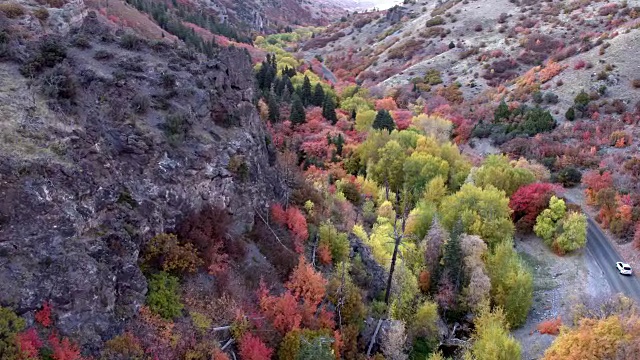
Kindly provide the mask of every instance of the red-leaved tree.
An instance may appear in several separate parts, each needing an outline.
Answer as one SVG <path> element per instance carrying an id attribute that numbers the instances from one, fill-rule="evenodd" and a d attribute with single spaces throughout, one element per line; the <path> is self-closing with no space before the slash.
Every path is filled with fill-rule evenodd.
<path id="1" fill-rule="evenodd" d="M 394 121 L 398 130 L 403 130 L 408 128 L 411 124 L 413 117 L 413 112 L 409 110 L 394 110 L 396 111 L 391 111 L 391 114 Z"/>
<path id="2" fill-rule="evenodd" d="M 294 240 L 295 251 L 300 254 L 304 251 L 304 241 L 306 241 L 308 237 L 308 233 L 307 222 L 305 217 L 299 209 L 295 207 L 289 207 L 287 210 L 287 225 L 292 234 L 293 234 Z"/>
<path id="3" fill-rule="evenodd" d="M 293 236 L 295 251 L 300 254 L 304 251 L 304 243 L 308 237 L 308 231 L 306 218 L 300 210 L 296 207 L 291 206 L 285 210 L 283 209 L 282 205 L 276 203 L 271 206 L 271 215 L 274 222 L 281 226 L 287 226 Z"/>
<path id="4" fill-rule="evenodd" d="M 610 172 L 606 171 L 601 173 L 598 171 L 590 171 L 585 174 L 582 178 L 582 183 L 587 187 L 586 194 L 590 203 L 595 203 L 597 195 L 601 190 L 609 188 L 613 186 L 613 179 Z"/>
<path id="5" fill-rule="evenodd" d="M 519 229 L 525 231 L 531 231 L 535 223 L 537 217 L 548 205 L 551 196 L 560 189 L 557 185 L 546 183 L 534 183 L 520 187 L 512 196 L 509 203 L 509 207 L 513 210 L 513 217 L 516 222 Z"/>
<path id="6" fill-rule="evenodd" d="M 273 327 L 283 335 L 292 330 L 299 329 L 302 322 L 302 316 L 299 310 L 299 304 L 295 296 L 289 292 L 286 292 L 280 296 L 270 296 L 265 284 L 261 281 L 259 293 L 259 303 L 262 310 L 265 315 L 272 323 Z"/>
<path id="7" fill-rule="evenodd" d="M 22 359 L 37 359 L 39 351 L 43 344 L 36 331 L 33 327 L 27 330 L 18 334 L 17 337 L 17 343 L 20 353 Z"/>
<path id="8" fill-rule="evenodd" d="M 266 345 L 259 338 L 249 333 L 244 334 L 240 340 L 239 349 L 240 358 L 244 360 L 270 360 L 273 350 Z"/>
<path id="9" fill-rule="evenodd" d="M 46 327 L 50 327 L 52 323 L 51 315 L 52 307 L 50 302 L 49 301 L 45 301 L 42 306 L 42 309 L 37 311 L 35 314 L 35 320 L 43 326 Z"/>
<path id="10" fill-rule="evenodd" d="M 283 226 L 286 224 L 287 220 L 287 216 L 286 212 L 282 206 L 278 203 L 274 203 L 271 207 L 271 212 L 272 220 L 279 225 Z"/>
<path id="11" fill-rule="evenodd" d="M 75 343 L 71 342 L 68 338 L 64 338 L 60 339 L 55 333 L 52 333 L 48 339 L 52 352 L 52 358 L 55 360 L 82 360 L 83 358 L 80 353 L 79 347 Z"/>

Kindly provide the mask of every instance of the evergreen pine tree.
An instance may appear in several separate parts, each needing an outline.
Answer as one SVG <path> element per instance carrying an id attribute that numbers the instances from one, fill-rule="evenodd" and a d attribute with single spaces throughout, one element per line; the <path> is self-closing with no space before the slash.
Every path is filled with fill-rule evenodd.
<path id="1" fill-rule="evenodd" d="M 292 105 L 290 119 L 293 124 L 301 124 L 306 122 L 306 118 L 305 109 L 302 101 L 298 95 L 294 95 Z"/>
<path id="2" fill-rule="evenodd" d="M 274 94 L 273 93 L 269 93 L 268 98 L 268 117 L 269 121 L 274 122 L 279 122 L 280 118 L 279 104 L 278 103 Z"/>
<path id="3" fill-rule="evenodd" d="M 258 84 L 259 89 L 265 89 L 265 80 L 267 76 L 267 67 L 268 65 L 266 61 L 263 61 L 260 68 L 257 73 L 256 75 L 256 79 Z"/>
<path id="4" fill-rule="evenodd" d="M 384 128 L 390 132 L 395 129 L 395 123 L 389 112 L 386 110 L 379 110 L 374 120 L 372 127 L 379 130 Z"/>
<path id="5" fill-rule="evenodd" d="M 277 75 L 277 59 L 275 54 L 272 54 L 270 58 L 272 60 L 269 62 L 271 66 L 274 70 L 274 71 Z M 266 58 L 269 60 L 269 57 Z"/>
<path id="6" fill-rule="evenodd" d="M 291 94 L 288 88 L 288 87 L 285 86 L 282 92 L 281 97 L 281 102 L 286 103 L 292 102 L 291 101 Z"/>
<path id="7" fill-rule="evenodd" d="M 279 96 L 281 96 L 285 87 L 285 81 L 279 78 L 277 76 L 274 81 L 274 87 L 275 93 Z"/>
<path id="8" fill-rule="evenodd" d="M 575 120 L 575 116 L 576 118 L 574 107 L 571 107 L 566 111 L 565 116 L 566 120 L 571 121 Z"/>
<path id="9" fill-rule="evenodd" d="M 498 122 L 502 119 L 508 119 L 511 114 L 510 113 L 508 106 L 504 100 L 502 100 L 500 104 L 494 113 L 494 122 Z"/>
<path id="10" fill-rule="evenodd" d="M 312 92 L 310 80 L 308 76 L 305 76 L 304 79 L 303 86 L 302 84 L 301 92 L 300 96 L 304 106 L 306 106 L 310 104 L 312 99 Z"/>
<path id="11" fill-rule="evenodd" d="M 315 106 L 323 106 L 324 101 L 325 97 L 324 89 L 322 87 L 320 83 L 317 83 L 313 94 L 311 104 Z"/>
<path id="12" fill-rule="evenodd" d="M 295 90 L 290 78 L 288 76 L 286 76 L 282 78 L 284 85 L 288 90 L 290 95 L 294 93 Z"/>
<path id="13" fill-rule="evenodd" d="M 446 269 L 448 276 L 456 291 L 459 292 L 463 283 L 463 261 L 460 240 L 462 236 L 462 225 L 461 221 L 458 221 L 452 230 L 450 238 L 444 245 L 443 263 L 444 269 Z"/>
<path id="14" fill-rule="evenodd" d="M 336 146 L 337 154 L 340 156 L 342 156 L 343 146 L 345 142 L 343 137 L 340 133 L 334 142 Z"/>
<path id="15" fill-rule="evenodd" d="M 336 124 L 337 120 L 337 116 L 335 110 L 335 103 L 333 99 L 329 96 L 326 96 L 323 105 L 323 110 L 322 114 L 325 119 L 329 120 L 332 124 Z"/>

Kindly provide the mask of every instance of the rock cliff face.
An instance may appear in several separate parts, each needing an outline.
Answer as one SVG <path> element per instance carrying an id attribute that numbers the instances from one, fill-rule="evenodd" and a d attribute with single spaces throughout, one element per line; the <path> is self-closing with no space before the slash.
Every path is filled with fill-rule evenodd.
<path id="1" fill-rule="evenodd" d="M 209 203 L 227 209 L 234 217 L 234 232 L 241 233 L 251 228 L 255 209 L 261 209 L 280 192 L 280 186 L 264 127 L 255 109 L 251 63 L 245 51 L 223 48 L 215 58 L 209 59 L 160 43 L 149 44 L 129 35 L 115 33 L 99 23 L 95 14 L 89 14 L 82 25 L 62 38 L 46 38 L 32 44 L 8 40 L 9 54 L 22 54 L 17 57 L 0 58 L 0 245 L 0 305 L 9 306 L 29 319 L 44 301 L 51 301 L 60 332 L 77 338 L 90 349 L 111 337 L 145 300 L 146 282 L 136 263 L 143 242 L 158 233 L 171 230 L 188 211 Z M 39 56 L 50 56 L 52 47 L 65 53 L 26 77 L 20 74 Z M 0 21 L 0 31 L 15 39 L 19 30 L 14 23 Z"/>

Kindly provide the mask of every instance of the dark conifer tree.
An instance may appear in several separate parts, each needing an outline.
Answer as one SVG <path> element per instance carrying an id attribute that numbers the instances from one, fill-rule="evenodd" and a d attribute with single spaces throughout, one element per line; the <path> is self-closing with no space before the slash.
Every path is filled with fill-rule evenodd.
<path id="1" fill-rule="evenodd" d="M 280 120 L 280 116 L 279 105 L 278 103 L 275 95 L 271 93 L 269 93 L 268 98 L 268 117 L 271 122 L 279 122 Z"/>
<path id="2" fill-rule="evenodd" d="M 307 75 L 306 77 L 305 75 L 303 84 L 301 88 L 301 92 L 300 96 L 304 106 L 308 106 L 311 102 L 312 98 L 312 90 L 310 80 Z"/>
<path id="3" fill-rule="evenodd" d="M 306 122 L 306 118 L 305 109 L 302 101 L 298 95 L 294 95 L 293 98 L 291 111 L 290 118 L 292 124 L 301 124 Z"/>
<path id="4" fill-rule="evenodd" d="M 343 138 L 342 134 L 339 134 L 337 138 L 335 139 L 334 143 L 336 146 L 337 155 L 342 156 L 343 147 L 345 142 L 344 138 Z"/>
<path id="5" fill-rule="evenodd" d="M 447 272 L 449 278 L 456 292 L 459 293 L 463 283 L 464 270 L 463 272 L 463 261 L 462 250 L 460 241 L 463 234 L 462 222 L 459 220 L 452 229 L 450 239 L 444 244 L 443 259 L 443 265 Z"/>
<path id="6" fill-rule="evenodd" d="M 324 118 L 328 120 L 333 124 L 334 124 L 338 121 L 335 109 L 335 103 L 333 99 L 329 96 L 325 96 L 325 100 L 323 104 L 323 109 L 322 114 Z"/>
<path id="7" fill-rule="evenodd" d="M 291 93 L 288 88 L 288 87 L 285 86 L 282 92 L 281 97 L 281 102 L 284 103 L 289 103 L 291 100 Z"/>
<path id="8" fill-rule="evenodd" d="M 379 110 L 374 120 L 372 127 L 377 130 L 384 129 L 388 130 L 390 132 L 395 129 L 395 123 L 389 112 L 386 110 Z"/>
<path id="9" fill-rule="evenodd" d="M 288 88 L 289 94 L 293 94 L 295 90 L 290 78 L 287 76 L 286 76 L 282 78 L 285 87 Z"/>
<path id="10" fill-rule="evenodd" d="M 274 80 L 274 89 L 275 93 L 279 96 L 281 96 L 285 87 L 285 82 L 284 80 L 277 77 Z"/>
<path id="11" fill-rule="evenodd" d="M 313 94 L 311 104 L 315 106 L 323 106 L 325 95 L 324 90 L 320 83 L 317 83 Z"/>

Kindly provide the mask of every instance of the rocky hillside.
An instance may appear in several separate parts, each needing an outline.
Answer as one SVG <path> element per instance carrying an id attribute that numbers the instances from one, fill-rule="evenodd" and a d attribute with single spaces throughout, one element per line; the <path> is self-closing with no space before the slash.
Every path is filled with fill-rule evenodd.
<path id="1" fill-rule="evenodd" d="M 483 0 L 467 1 L 451 0 L 447 1 L 408 1 L 385 12 L 362 13 L 349 17 L 348 21 L 334 24 L 326 30 L 325 34 L 312 39 L 305 47 L 306 51 L 323 57 L 342 79 L 354 78 L 368 86 L 380 84 L 386 88 L 404 86 L 412 82 L 417 82 L 431 69 L 442 73 L 444 83 L 460 83 L 465 96 L 471 97 L 515 79 L 534 67 L 545 64 L 550 60 L 572 67 L 579 54 L 591 51 L 608 58 L 606 50 L 609 46 L 624 47 L 630 52 L 637 42 L 634 28 L 637 28 L 640 2 L 634 0 L 621 2 L 583 1 L 564 2 L 560 1 L 548 1 L 541 5 L 531 1 Z M 624 82 L 633 76 L 633 70 L 624 68 Z M 605 60 L 616 61 L 619 57 Z"/>
<path id="2" fill-rule="evenodd" d="M 223 209 L 233 217 L 230 235 L 244 233 L 253 226 L 254 212 L 282 192 L 268 138 L 255 106 L 250 56 L 242 49 L 221 49 L 210 58 L 161 42 L 147 41 L 101 22 L 95 12 L 78 10 L 72 24 L 57 26 L 57 9 L 44 10 L 27 1 L 22 4 L 11 3 L 12 10 L 2 3 L 0 21 L 0 193 L 3 199 L 0 209 L 0 302 L 33 322 L 33 313 L 44 303 L 50 300 L 60 333 L 73 336 L 90 348 L 113 336 L 144 302 L 148 284 L 137 265 L 141 246 L 154 234 L 174 229 L 187 212 L 208 205 Z M 33 31 L 35 27 L 42 29 L 43 35 Z"/>
<path id="3" fill-rule="evenodd" d="M 295 25 L 326 25 L 332 20 L 345 12 L 338 2 L 333 0 L 312 1 L 304 0 L 254 0 L 246 1 L 215 0 L 204 2 L 218 11 L 221 17 L 233 23 L 241 23 L 249 26 L 255 30 L 263 32 Z"/>

